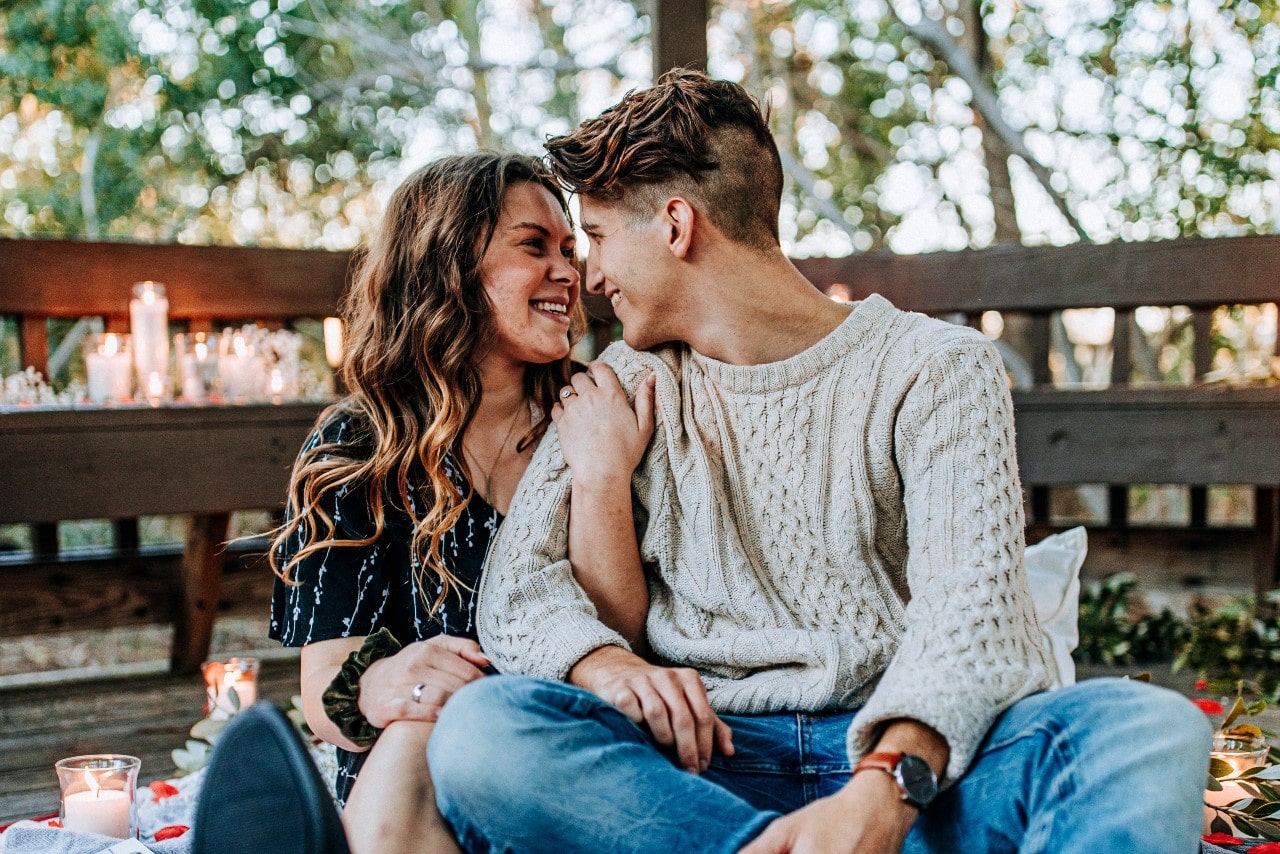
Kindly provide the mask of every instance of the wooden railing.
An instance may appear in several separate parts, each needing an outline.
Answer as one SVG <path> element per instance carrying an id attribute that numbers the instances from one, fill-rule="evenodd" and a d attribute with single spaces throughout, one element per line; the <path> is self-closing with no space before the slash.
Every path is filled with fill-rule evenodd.
<path id="1" fill-rule="evenodd" d="M 1255 524 L 1246 538 L 1253 554 L 1255 587 L 1275 586 L 1280 538 L 1280 387 L 1131 385 L 1132 310 L 1140 306 L 1188 305 L 1193 313 L 1196 377 L 1208 369 L 1211 314 L 1220 305 L 1280 301 L 1280 236 L 1056 248 L 999 247 L 980 251 L 917 256 L 876 255 L 799 261 L 800 269 L 821 288 L 841 282 L 854 298 L 877 291 L 902 308 L 962 316 L 974 324 L 987 309 L 1028 315 L 1032 387 L 1015 390 L 1019 462 L 1030 491 L 1031 525 L 1043 528 L 1049 521 L 1049 486 L 1099 482 L 1110 485 L 1112 530 L 1195 549 L 1239 548 L 1240 531 L 1217 532 L 1206 525 L 1205 484 L 1241 484 L 1256 488 Z M 0 523 L 33 523 L 35 554 L 21 565 L 0 565 L 0 636 L 171 619 L 177 624 L 172 660 L 176 671 L 192 670 L 204 657 L 215 614 L 262 609 L 271 577 L 251 553 L 222 551 L 231 511 L 280 508 L 290 464 L 320 405 L 289 404 L 281 406 L 130 408 L 0 413 Z M 103 316 L 108 328 L 123 329 L 132 283 L 150 278 L 166 284 L 173 319 L 193 330 L 252 319 L 274 324 L 333 314 L 351 260 L 347 253 L 0 239 L 0 314 L 20 317 L 24 362 L 42 368 L 48 356 L 46 321 L 52 317 Z M 1112 386 L 1101 391 L 1050 388 L 1050 327 L 1053 311 L 1110 305 L 1118 311 Z M 1191 528 L 1152 532 L 1127 526 L 1128 484 L 1192 484 Z M 115 519 L 116 549 L 103 559 L 57 555 L 57 522 L 80 518 Z M 182 555 L 138 549 L 137 515 L 192 514 Z M 598 341 L 605 341 L 611 316 L 606 301 L 588 298 Z"/>

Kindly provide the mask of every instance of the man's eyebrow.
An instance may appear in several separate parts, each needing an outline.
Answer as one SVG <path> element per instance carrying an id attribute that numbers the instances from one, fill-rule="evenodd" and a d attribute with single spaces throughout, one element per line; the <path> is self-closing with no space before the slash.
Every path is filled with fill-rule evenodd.
<path id="1" fill-rule="evenodd" d="M 599 233 L 600 226 L 594 223 L 583 222 L 579 224 L 582 231 Z"/>

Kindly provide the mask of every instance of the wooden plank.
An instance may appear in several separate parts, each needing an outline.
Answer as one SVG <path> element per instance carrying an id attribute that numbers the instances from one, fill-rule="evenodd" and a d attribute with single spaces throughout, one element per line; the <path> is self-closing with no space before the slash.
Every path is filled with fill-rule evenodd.
<path id="1" fill-rule="evenodd" d="M 0 637 L 16 637 L 69 631 L 146 625 L 171 622 L 176 614 L 177 594 L 175 581 L 181 573 L 182 554 L 177 548 L 153 549 L 122 556 L 77 557 L 29 563 L 6 562 L 0 565 L 0 583 L 5 591 L 0 600 Z M 267 612 L 274 578 L 262 553 L 238 546 L 223 556 L 225 574 L 216 605 L 219 617 L 260 616 Z"/>
<path id="2" fill-rule="evenodd" d="M 1214 350 L 1212 344 L 1212 331 L 1213 309 L 1207 307 L 1193 308 L 1192 315 L 1193 345 L 1193 376 L 1197 380 L 1212 369 Z"/>
<path id="3" fill-rule="evenodd" d="M 1025 482 L 1036 484 L 1127 483 L 1227 484 L 1271 485 L 1280 483 L 1280 442 L 1275 425 L 1280 422 L 1280 387 L 1218 388 L 1153 387 L 1086 391 L 1013 391 L 1020 471 Z"/>
<path id="4" fill-rule="evenodd" d="M 58 532 L 58 526 L 56 522 L 47 522 L 31 525 L 32 551 L 37 558 L 47 558 L 56 556 L 60 548 Z"/>
<path id="5" fill-rule="evenodd" d="M 205 691 L 200 677 L 163 675 L 105 679 L 0 690 L 0 824 L 57 811 L 57 780 L 52 766 L 59 758 L 86 753 L 124 752 L 142 759 L 141 782 L 172 777 L 176 771 L 170 752 L 184 744 L 189 728 L 201 718 Z M 293 656 L 261 662 L 258 681 L 259 695 L 287 708 L 299 685 L 297 658 Z"/>
<path id="6" fill-rule="evenodd" d="M 1110 378 L 1112 384 L 1129 384 L 1132 379 L 1133 367 L 1132 355 L 1134 319 L 1134 312 L 1130 309 L 1121 309 L 1116 311 L 1113 329 L 1112 352 L 1112 362 Z"/>
<path id="7" fill-rule="evenodd" d="M 132 408 L 0 412 L 0 446 L 6 449 L 6 464 L 0 468 L 0 522 L 36 522 L 83 518 L 121 518 L 157 514 L 210 513 L 281 506 L 292 464 L 324 403 L 289 403 L 272 406 Z"/>
<path id="8" fill-rule="evenodd" d="M 1236 303 L 1262 303 L 1280 300 L 1280 285 L 1273 272 L 1280 267 L 1280 235 L 1205 239 L 1195 238 L 1139 243 L 1082 244 L 1060 247 L 1027 247 L 1003 244 L 983 249 L 909 256 L 881 253 L 834 258 L 801 259 L 794 263 L 821 290 L 838 281 L 848 286 L 856 300 L 876 291 L 899 307 L 928 313 L 997 310 L 1046 311 L 1080 307 L 1109 306 L 1128 309 L 1146 305 L 1213 306 Z"/>
<path id="9" fill-rule="evenodd" d="M 708 50 L 706 33 L 709 17 L 709 0 L 653 0 L 653 11 L 651 17 L 651 41 L 654 60 L 654 79 L 674 67 L 692 67 L 705 70 L 707 66 Z"/>
<path id="10" fill-rule="evenodd" d="M 22 314 L 20 324 L 21 360 L 23 368 L 31 367 L 44 376 L 48 377 L 48 362 L 49 352 L 48 343 L 47 320 L 44 316 L 23 312 L 13 312 Z"/>
<path id="11" fill-rule="evenodd" d="M 121 552 L 130 552 L 138 550 L 140 542 L 138 518 L 129 518 L 127 519 L 118 519 L 113 522 L 113 544 L 115 549 Z"/>
<path id="12" fill-rule="evenodd" d="M 1028 325 L 1028 335 L 1031 346 L 1031 366 L 1033 383 L 1037 386 L 1049 386 L 1052 382 L 1052 374 L 1049 362 L 1049 356 L 1051 349 L 1051 316 L 1047 313 L 1042 312 L 1034 315 L 1030 318 Z"/>
<path id="13" fill-rule="evenodd" d="M 221 583 L 226 535 L 229 527 L 229 513 L 193 515 L 189 524 L 180 579 L 181 593 L 174 619 L 175 627 L 170 669 L 176 674 L 196 673 L 207 656 L 211 640 Z"/>
<path id="14" fill-rule="evenodd" d="M 91 316 L 126 317 L 134 283 L 148 279 L 165 283 L 172 318 L 232 318 L 252 316 L 271 318 L 332 316 L 346 282 L 351 253 L 325 251 L 94 242 L 62 240 L 0 239 L 0 314 L 27 314 L 67 317 Z"/>

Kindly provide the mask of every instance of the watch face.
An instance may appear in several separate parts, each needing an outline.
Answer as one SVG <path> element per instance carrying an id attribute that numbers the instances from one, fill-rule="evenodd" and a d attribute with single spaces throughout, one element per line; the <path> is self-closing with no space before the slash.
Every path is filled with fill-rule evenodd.
<path id="1" fill-rule="evenodd" d="M 937 794 L 937 782 L 935 774 L 926 761 L 919 757 L 909 754 L 903 754 L 897 766 L 896 775 L 902 788 L 911 802 L 920 807 L 927 806 Z"/>

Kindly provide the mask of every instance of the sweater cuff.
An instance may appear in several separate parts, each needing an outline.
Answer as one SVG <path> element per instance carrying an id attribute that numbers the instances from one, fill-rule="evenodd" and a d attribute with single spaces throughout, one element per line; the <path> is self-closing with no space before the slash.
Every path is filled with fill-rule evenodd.
<path id="1" fill-rule="evenodd" d="M 994 710 L 988 715 L 971 714 L 962 716 L 945 714 L 947 703 L 940 701 L 936 694 L 930 697 L 909 697 L 904 695 L 877 697 L 883 690 L 883 685 L 856 715 L 848 731 L 847 746 L 851 764 L 856 766 L 857 762 L 872 751 L 886 724 L 894 720 L 907 719 L 916 721 L 930 727 L 942 736 L 948 745 L 949 755 L 947 767 L 938 784 L 943 788 L 949 787 L 965 772 L 972 761 L 982 740 L 998 713 Z"/>
<path id="2" fill-rule="evenodd" d="M 494 644 L 494 665 L 502 672 L 519 673 L 559 682 L 566 681 L 570 670 L 583 658 L 595 649 L 612 645 L 630 651 L 630 647 L 622 635 L 609 629 L 588 614 L 562 611 L 540 626 L 529 631 L 527 636 L 510 647 L 517 654 L 505 655 L 499 650 L 506 645 Z"/>

